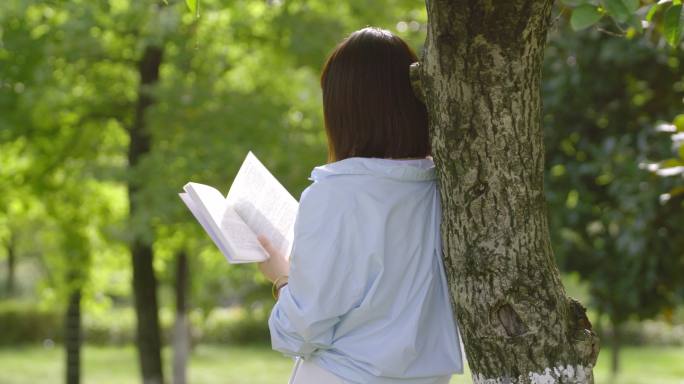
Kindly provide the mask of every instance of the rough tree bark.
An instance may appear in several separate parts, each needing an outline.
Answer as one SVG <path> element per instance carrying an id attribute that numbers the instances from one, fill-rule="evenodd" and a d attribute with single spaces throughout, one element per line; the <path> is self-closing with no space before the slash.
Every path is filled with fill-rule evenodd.
<path id="1" fill-rule="evenodd" d="M 131 252 L 133 271 L 133 288 L 137 321 L 137 347 L 144 384 L 159 384 L 163 382 L 160 333 L 157 296 L 156 288 L 157 284 L 153 266 L 153 251 L 151 245 L 143 241 L 140 236 L 135 235 L 131 245 Z M 145 125 L 145 113 L 154 101 L 149 90 L 158 80 L 163 51 L 160 47 L 148 45 L 145 49 L 138 68 L 140 79 L 137 104 L 133 123 L 129 131 L 130 140 L 128 156 L 129 160 L 129 167 L 136 167 L 141 157 L 150 151 L 151 141 Z M 128 185 L 129 211 L 131 218 L 135 215 L 138 208 L 135 197 L 139 187 L 137 181 L 130 181 Z"/>
<path id="2" fill-rule="evenodd" d="M 445 264 L 452 299 L 474 383 L 593 383 L 593 368 L 598 352 L 598 340 L 580 304 L 565 295 L 551 249 L 543 185 L 544 152 L 541 121 L 541 69 L 552 0 L 427 0 L 428 34 L 420 64 L 411 66 L 411 76 L 416 92 L 426 103 L 429 113 L 434 158 L 438 171 L 443 211 L 442 228 Z"/>

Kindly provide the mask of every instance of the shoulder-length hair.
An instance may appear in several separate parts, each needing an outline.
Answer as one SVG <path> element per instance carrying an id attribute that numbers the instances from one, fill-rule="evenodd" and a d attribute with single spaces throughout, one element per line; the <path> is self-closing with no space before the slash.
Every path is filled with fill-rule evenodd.
<path id="1" fill-rule="evenodd" d="M 431 153 L 426 106 L 414 94 L 409 77 L 409 65 L 419 60 L 415 53 L 402 39 L 388 31 L 374 27 L 367 27 L 352 33 L 341 42 L 328 57 L 321 73 L 320 84 L 322 89 L 325 126 L 328 140 L 328 161 L 332 162 L 351 157 L 408 158 L 426 157 Z"/>

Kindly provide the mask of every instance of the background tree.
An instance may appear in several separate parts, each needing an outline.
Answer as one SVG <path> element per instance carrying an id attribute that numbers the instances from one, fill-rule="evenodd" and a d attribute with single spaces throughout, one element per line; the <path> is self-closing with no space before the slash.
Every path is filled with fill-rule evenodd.
<path id="1" fill-rule="evenodd" d="M 614 372 L 618 369 L 621 326 L 630 318 L 649 318 L 672 310 L 678 303 L 676 292 L 682 275 L 681 254 L 682 246 L 684 214 L 682 209 L 673 209 L 677 198 L 666 205 L 660 204 L 658 196 L 672 188 L 674 180 L 661 179 L 638 166 L 669 151 L 669 144 L 650 128 L 655 120 L 663 120 L 676 113 L 684 92 L 680 86 L 674 86 L 681 78 L 682 51 L 665 49 L 646 38 L 622 39 L 597 30 L 573 34 L 560 30 L 553 31 L 546 54 L 563 60 L 547 61 L 544 70 L 544 117 L 547 164 L 546 186 L 553 240 L 559 265 L 565 271 L 576 271 L 589 283 L 592 307 L 609 318 Z M 598 24 L 602 29 L 611 28 L 607 20 Z"/>

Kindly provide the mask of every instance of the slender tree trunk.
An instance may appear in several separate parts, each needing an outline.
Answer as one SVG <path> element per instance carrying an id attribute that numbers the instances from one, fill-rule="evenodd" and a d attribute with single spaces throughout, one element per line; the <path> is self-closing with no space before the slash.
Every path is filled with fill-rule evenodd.
<path id="1" fill-rule="evenodd" d="M 445 263 L 454 308 L 475 383 L 593 383 L 592 369 L 598 353 L 598 341 L 580 304 L 566 297 L 551 249 L 543 184 L 544 154 L 541 120 L 541 67 L 552 0 L 427 0 L 428 34 L 421 64 L 412 66 L 411 74 L 416 91 L 428 106 L 434 158 L 438 171 L 443 211 L 442 228 Z"/>
<path id="2" fill-rule="evenodd" d="M 80 372 L 80 350 L 82 337 L 81 324 L 81 289 L 75 289 L 69 296 L 65 320 L 65 339 L 66 361 L 66 384 L 79 384 L 81 375 Z"/>
<path id="3" fill-rule="evenodd" d="M 137 320 L 137 343 L 140 365 L 144 384 L 158 384 L 163 383 L 160 332 L 157 297 L 157 283 L 153 267 L 153 253 L 151 245 L 143 240 L 139 234 L 135 234 L 131 246 L 131 251 L 133 271 L 133 287 Z M 146 111 L 154 102 L 150 92 L 152 87 L 157 83 L 163 51 L 160 47 L 150 45 L 145 48 L 143 56 L 139 63 L 140 83 L 134 121 L 129 132 L 130 137 L 129 152 L 129 167 L 134 169 L 142 156 L 150 151 L 150 136 L 146 129 L 145 118 Z M 137 210 L 136 194 L 140 186 L 140 180 L 131 180 L 128 186 L 128 192 L 130 208 L 130 217 L 135 217 Z"/>
<path id="4" fill-rule="evenodd" d="M 173 378 L 174 384 L 186 384 L 186 369 L 189 350 L 189 329 L 187 313 L 188 288 L 189 272 L 187 256 L 186 251 L 182 251 L 177 254 L 176 265 L 176 284 L 175 288 L 176 298 L 176 317 L 174 329 L 174 355 Z"/>
<path id="5" fill-rule="evenodd" d="M 620 358 L 620 353 L 622 341 L 622 333 L 621 335 L 622 328 L 622 324 L 612 321 L 612 327 L 613 331 L 612 340 L 611 369 L 611 374 L 614 379 L 619 372 L 620 366 L 619 362 Z"/>
<path id="6" fill-rule="evenodd" d="M 10 297 L 14 295 L 15 287 L 16 255 L 16 235 L 11 231 L 10 236 L 7 245 L 7 270 L 6 291 L 6 296 Z"/>
<path id="7" fill-rule="evenodd" d="M 596 324 L 594 324 L 594 329 L 596 333 L 596 334 L 601 335 L 603 334 L 603 313 L 601 309 L 602 308 L 597 308 L 597 312 L 595 322 L 596 320 Z"/>

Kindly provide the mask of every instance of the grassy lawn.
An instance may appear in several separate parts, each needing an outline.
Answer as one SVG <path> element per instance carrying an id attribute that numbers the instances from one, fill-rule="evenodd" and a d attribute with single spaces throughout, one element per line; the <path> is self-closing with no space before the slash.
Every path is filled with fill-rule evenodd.
<path id="1" fill-rule="evenodd" d="M 292 361 L 267 347 L 255 346 L 231 347 L 203 345 L 196 347 L 192 355 L 188 371 L 190 384 L 285 384 L 290 374 Z M 623 372 L 612 382 L 618 384 L 684 384 L 684 348 L 648 348 L 626 348 L 622 357 Z M 7 384 L 62 383 L 64 374 L 63 367 L 63 351 L 58 348 L 47 349 L 38 346 L 32 347 L 0 348 L 0 383 Z M 116 384 L 139 383 L 135 350 L 131 347 L 120 348 L 85 346 L 83 354 L 83 382 L 95 384 Z M 610 356 L 610 351 L 604 350 L 601 354 L 598 365 L 595 371 L 597 384 L 611 383 L 608 375 Z M 469 383 L 469 375 L 454 376 L 450 384 L 460 384 Z M 170 350 L 165 351 L 165 363 L 171 361 Z"/>

